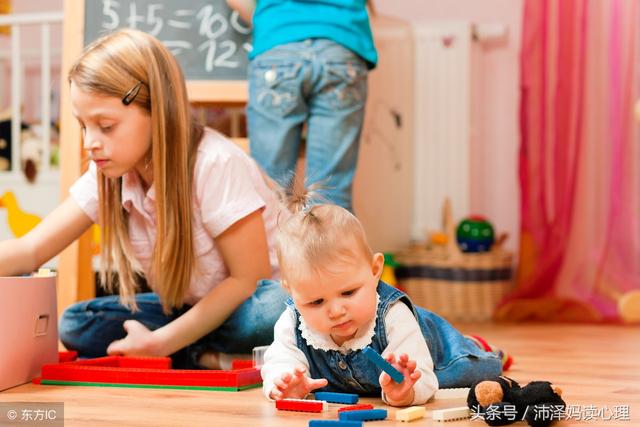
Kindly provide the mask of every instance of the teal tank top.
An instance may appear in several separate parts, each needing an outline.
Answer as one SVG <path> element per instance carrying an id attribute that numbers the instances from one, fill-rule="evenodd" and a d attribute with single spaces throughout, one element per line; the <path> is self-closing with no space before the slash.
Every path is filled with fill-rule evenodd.
<path id="1" fill-rule="evenodd" d="M 376 66 L 378 58 L 373 39 L 366 7 L 366 0 L 258 0 L 253 19 L 253 49 L 249 56 L 250 59 L 276 46 L 312 38 L 324 38 L 332 40 L 359 55 L 367 64 L 370 70 Z"/>

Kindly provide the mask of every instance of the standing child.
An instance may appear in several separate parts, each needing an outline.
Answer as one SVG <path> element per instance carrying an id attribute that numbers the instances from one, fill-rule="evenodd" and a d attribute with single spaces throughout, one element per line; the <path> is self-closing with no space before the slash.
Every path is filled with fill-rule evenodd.
<path id="1" fill-rule="evenodd" d="M 220 134 L 196 125 L 192 119 L 183 76 L 175 59 L 157 39 L 136 30 L 119 30 L 96 41 L 88 47 L 69 71 L 70 93 L 73 113 L 82 127 L 84 147 L 92 160 L 89 170 L 70 188 L 70 196 L 35 228 L 23 238 L 0 243 L 0 275 L 14 275 L 32 271 L 57 254 L 97 221 L 102 231 L 101 276 L 108 289 L 113 289 L 118 275 L 119 296 L 101 297 L 69 307 L 60 319 L 60 338 L 67 348 L 77 350 L 82 357 L 95 357 L 110 354 L 161 356 L 174 355 L 174 367 L 197 368 L 203 353 L 211 363 L 213 352 L 248 352 L 255 346 L 271 343 L 277 307 L 286 300 L 276 281 L 262 280 L 279 277 L 274 242 L 279 202 L 253 160 Z M 136 294 L 136 275 L 143 275 L 155 293 Z"/>
<path id="2" fill-rule="evenodd" d="M 227 0 L 230 6 L 239 11 L 242 17 L 253 24 L 253 49 L 250 54 L 249 73 L 248 130 L 251 154 L 265 171 L 283 186 L 287 184 L 295 168 L 302 139 L 303 125 L 307 123 L 306 144 L 306 175 L 309 181 L 321 183 L 325 190 L 320 192 L 323 199 L 352 210 L 352 183 L 356 166 L 360 136 L 363 124 L 367 89 L 367 72 L 377 64 L 377 55 L 372 36 L 365 0 L 331 0 L 315 1 L 293 0 L 257 0 L 233 0 Z"/>
<path id="3" fill-rule="evenodd" d="M 382 394 L 383 401 L 394 406 L 419 405 L 425 403 L 439 387 L 467 387 L 476 381 L 500 375 L 503 369 L 498 353 L 484 351 L 470 339 L 462 335 L 441 317 L 413 304 L 405 294 L 379 280 L 384 262 L 383 255 L 371 251 L 361 224 L 349 211 L 334 205 L 316 205 L 310 208 L 303 207 L 281 225 L 277 248 L 284 288 L 290 293 L 288 307 L 276 323 L 274 342 L 267 351 L 262 369 L 264 392 L 270 399 L 302 398 L 315 389 L 363 394 Z M 404 375 L 404 381 L 398 384 L 369 361 L 361 350 L 368 346 L 381 354 Z M 306 202 L 293 202 L 299 206 Z"/>

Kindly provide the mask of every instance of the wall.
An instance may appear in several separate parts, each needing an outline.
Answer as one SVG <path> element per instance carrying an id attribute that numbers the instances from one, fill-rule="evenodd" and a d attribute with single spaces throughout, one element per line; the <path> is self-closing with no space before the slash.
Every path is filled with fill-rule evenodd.
<path id="1" fill-rule="evenodd" d="M 523 0 L 374 0 L 377 12 L 411 21 L 448 20 L 470 20 L 474 22 L 499 22 L 507 25 L 509 33 L 505 43 L 483 47 L 481 71 L 483 81 L 477 101 L 478 118 L 471 155 L 475 160 L 471 172 L 472 191 L 471 212 L 487 216 L 499 231 L 506 231 L 511 235 L 506 245 L 512 249 L 516 248 L 519 225 L 519 195 L 517 175 L 517 158 L 519 141 L 518 122 L 519 100 L 519 75 L 518 60 Z M 63 0 L 14 0 L 14 13 L 41 11 L 61 11 Z M 28 42 L 37 47 L 39 38 Z M 0 52 L 3 48 L 4 38 L 0 36 Z M 0 98 L 0 110 L 5 102 Z"/>
<path id="2" fill-rule="evenodd" d="M 476 109 L 478 115 L 471 155 L 473 162 L 471 173 L 472 190 L 471 213 L 482 214 L 490 219 L 498 230 L 510 233 L 507 245 L 510 249 L 516 248 L 519 225 L 519 190 L 517 170 L 517 159 L 519 143 L 518 117 L 519 105 L 519 49 L 523 0 L 374 0 L 377 13 L 395 16 L 409 21 L 452 20 L 468 20 L 479 23 L 505 23 L 508 27 L 508 36 L 505 42 L 491 46 L 484 46 L 481 58 L 481 79 L 483 83 L 479 88 Z"/>

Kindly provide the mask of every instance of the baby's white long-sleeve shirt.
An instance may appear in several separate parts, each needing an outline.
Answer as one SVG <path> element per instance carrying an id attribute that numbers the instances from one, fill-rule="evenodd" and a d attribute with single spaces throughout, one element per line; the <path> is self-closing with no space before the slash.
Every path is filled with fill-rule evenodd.
<path id="1" fill-rule="evenodd" d="M 414 397 L 412 405 L 418 405 L 423 404 L 431 398 L 438 389 L 438 382 L 433 370 L 433 362 L 426 342 L 418 323 L 410 309 L 404 303 L 399 301 L 392 305 L 386 313 L 384 322 L 388 345 L 382 353 L 383 357 L 391 353 L 397 356 L 404 353 L 417 362 L 417 370 L 421 371 L 421 376 L 414 386 Z M 274 341 L 265 353 L 264 364 L 261 371 L 263 379 L 263 391 L 267 398 L 274 387 L 274 381 L 286 372 L 292 373 L 294 368 L 298 366 L 305 366 L 308 375 L 309 364 L 303 352 L 296 346 L 295 315 L 291 309 L 286 309 L 281 315 L 274 328 Z M 373 330 L 376 321 L 372 321 L 369 330 L 362 336 L 358 336 L 339 347 L 334 344 L 335 350 L 345 353 L 354 350 L 359 350 L 370 344 Z M 332 342 L 330 337 L 322 336 L 312 331 L 307 328 L 306 334 L 316 342 Z M 316 351 L 325 351 L 325 349 L 316 349 Z M 382 398 L 386 401 L 383 393 Z"/>

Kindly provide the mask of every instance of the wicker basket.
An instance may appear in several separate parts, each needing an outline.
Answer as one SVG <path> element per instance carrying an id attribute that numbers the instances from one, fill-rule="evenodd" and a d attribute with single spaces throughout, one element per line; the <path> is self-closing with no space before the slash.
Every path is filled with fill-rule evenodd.
<path id="1" fill-rule="evenodd" d="M 396 254 L 396 261 L 402 265 L 395 270 L 399 284 L 417 305 L 424 307 L 452 321 L 484 321 L 490 319 L 497 304 L 512 287 L 512 254 L 502 249 L 505 236 L 498 239 L 489 252 L 469 253 L 462 253 L 457 246 L 449 201 L 445 201 L 443 211 L 443 226 L 448 241 L 442 246 L 414 245 Z"/>

